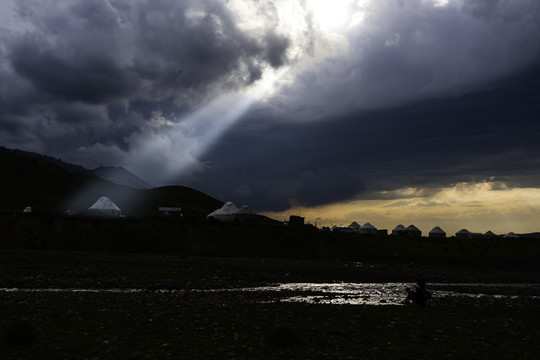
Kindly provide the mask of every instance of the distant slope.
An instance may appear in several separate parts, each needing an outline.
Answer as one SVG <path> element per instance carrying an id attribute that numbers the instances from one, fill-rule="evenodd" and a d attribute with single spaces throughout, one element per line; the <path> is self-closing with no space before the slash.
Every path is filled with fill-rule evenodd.
<path id="1" fill-rule="evenodd" d="M 71 173 L 89 174 L 92 171 L 81 166 L 65 162 L 63 160 L 59 159 L 49 156 L 27 151 L 16 149 L 11 149 L 0 146 L 0 154 L 9 155 L 21 155 L 27 157 L 39 159 L 44 160 L 61 168 Z"/>
<path id="2" fill-rule="evenodd" d="M 150 189 L 136 189 L 126 186 L 118 185 L 90 174 L 83 174 L 71 173 L 56 165 L 43 159 L 5 152 L 0 152 L 0 166 L 3 175 L 0 179 L 0 211 L 22 211 L 26 206 L 30 206 L 36 211 L 44 213 L 64 213 L 68 210 L 87 210 L 100 196 L 108 196 L 122 209 L 122 213 L 131 216 L 145 216 L 158 214 L 157 210 L 159 206 L 169 206 L 182 207 L 184 215 L 203 218 L 209 213 L 222 206 L 222 202 L 194 189 L 180 186 L 174 186 Z"/>
<path id="3" fill-rule="evenodd" d="M 149 189 L 153 187 L 150 184 L 140 178 L 129 171 L 122 167 L 105 167 L 101 166 L 90 171 L 90 173 L 94 175 L 117 184 L 122 185 L 128 186 L 132 187 L 136 189 Z"/>
<path id="4" fill-rule="evenodd" d="M 13 155 L 19 155 L 44 160 L 74 174 L 89 174 L 97 176 L 103 179 L 107 180 L 116 184 L 128 186 L 138 189 L 149 189 L 153 186 L 143 180 L 139 177 L 122 167 L 105 167 L 101 166 L 94 169 L 88 169 L 78 165 L 72 164 L 56 158 L 31 152 L 15 149 L 9 149 L 4 147 L 0 147 L 0 154 Z"/>

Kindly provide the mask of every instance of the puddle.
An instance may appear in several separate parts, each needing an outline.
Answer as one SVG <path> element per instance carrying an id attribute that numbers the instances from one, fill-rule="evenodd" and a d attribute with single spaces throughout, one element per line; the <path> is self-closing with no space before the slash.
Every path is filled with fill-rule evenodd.
<path id="1" fill-rule="evenodd" d="M 341 283 L 339 284 L 284 284 L 280 286 L 285 289 L 292 289 L 307 292 L 304 294 L 283 298 L 279 301 L 286 302 L 300 302 L 316 304 L 337 304 L 360 305 L 403 305 L 406 291 L 406 288 L 414 288 L 414 284 L 408 283 L 365 283 L 361 284 L 353 283 Z M 513 290 L 522 288 L 535 289 L 537 294 L 540 290 L 540 284 L 479 284 L 437 283 L 428 288 L 432 294 L 434 298 L 451 297 L 485 298 L 504 299 L 528 298 L 540 300 L 540 296 L 507 294 Z M 484 293 L 478 290 L 484 288 L 504 288 L 506 294 L 502 294 Z M 468 290 L 467 292 L 454 290 L 437 290 L 437 288 L 441 289 L 448 288 L 462 288 Z M 314 292 L 319 294 L 308 294 Z"/>
<path id="2" fill-rule="evenodd" d="M 283 293 L 285 296 L 278 297 L 275 301 L 286 302 L 300 302 L 316 304 L 340 304 L 363 305 L 400 305 L 405 297 L 405 289 L 412 285 L 404 283 L 291 283 L 287 284 L 279 284 L 269 290 Z M 293 293 L 295 294 L 290 296 L 287 295 Z"/>
<path id="3" fill-rule="evenodd" d="M 155 289 L 119 288 L 0 288 L 0 292 L 9 293 L 108 293 L 125 294 L 142 293 L 165 294 L 190 293 L 227 293 L 244 292 L 262 294 L 268 297 L 267 302 L 298 302 L 314 304 L 357 305 L 403 305 L 407 286 L 414 289 L 414 284 L 408 283 L 286 283 L 267 286 L 225 289 L 191 289 L 187 290 Z M 452 283 L 434 283 L 429 285 L 429 289 L 432 293 L 434 298 L 453 297 L 506 299 L 527 298 L 540 300 L 540 296 L 532 295 L 520 295 L 511 293 L 524 289 L 530 289 L 535 294 L 540 293 L 540 284 Z M 505 294 L 484 293 L 478 290 L 485 289 L 504 289 Z M 457 288 L 461 290 L 446 290 Z"/>

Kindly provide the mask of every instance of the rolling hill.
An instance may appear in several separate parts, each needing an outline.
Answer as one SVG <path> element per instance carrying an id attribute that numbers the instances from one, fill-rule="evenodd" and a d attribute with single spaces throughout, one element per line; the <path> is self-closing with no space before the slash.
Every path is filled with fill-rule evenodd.
<path id="1" fill-rule="evenodd" d="M 17 149 L 10 149 L 0 146 L 0 154 L 6 154 L 19 155 L 44 160 L 74 174 L 81 174 L 94 175 L 103 179 L 107 180 L 116 184 L 129 186 L 138 189 L 149 189 L 153 187 L 152 185 L 122 167 L 104 166 L 100 166 L 94 169 L 88 169 L 79 165 L 72 164 L 56 158 L 49 156 Z"/>
<path id="2" fill-rule="evenodd" d="M 223 202 L 194 189 L 181 186 L 171 186 L 148 189 L 137 189 L 129 186 L 119 185 L 91 174 L 71 172 L 44 159 L 46 158 L 32 157 L 3 150 L 0 154 L 0 166 L 2 173 L 0 180 L 0 211 L 19 212 L 27 206 L 31 206 L 33 210 L 42 213 L 64 213 L 68 210 L 77 211 L 86 211 L 100 196 L 106 196 L 110 198 L 122 209 L 122 213 L 129 216 L 149 216 L 158 214 L 158 206 L 182 207 L 184 215 L 202 218 L 214 210 L 222 206 Z"/>
<path id="3" fill-rule="evenodd" d="M 122 167 L 107 167 L 101 166 L 91 170 L 90 174 L 94 175 L 114 183 L 116 184 L 129 186 L 133 188 L 140 189 L 149 189 L 154 187 L 148 183 Z"/>

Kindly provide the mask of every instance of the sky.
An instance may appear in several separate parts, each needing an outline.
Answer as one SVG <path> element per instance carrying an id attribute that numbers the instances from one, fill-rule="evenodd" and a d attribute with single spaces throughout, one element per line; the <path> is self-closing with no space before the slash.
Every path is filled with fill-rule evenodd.
<path id="1" fill-rule="evenodd" d="M 540 232 L 540 3 L 536 0 L 188 0 L 87 0 L 0 0 L 0 145 L 46 154 L 87 167 L 122 166 L 154 185 L 187 185 L 224 201 L 231 201 L 280 220 L 299 214 L 318 226 L 347 225 L 354 221 L 392 230 L 397 224 L 416 225 L 425 233 L 438 224 L 450 235 L 463 228 L 476 232 Z"/>

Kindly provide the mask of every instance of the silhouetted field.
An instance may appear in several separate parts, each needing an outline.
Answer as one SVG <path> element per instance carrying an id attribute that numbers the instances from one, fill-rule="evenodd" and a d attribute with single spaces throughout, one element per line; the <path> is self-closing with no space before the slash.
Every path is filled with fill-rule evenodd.
<path id="1" fill-rule="evenodd" d="M 0 353 L 3 359 L 419 359 L 455 358 L 460 359 L 537 359 L 539 354 L 538 302 L 517 299 L 513 301 L 453 299 L 436 300 L 426 308 L 389 306 L 315 305 L 288 303 L 261 303 L 255 294 L 163 294 L 147 293 L 134 295 L 126 294 L 3 294 L 0 323 L 3 331 L 3 341 Z"/>
<path id="2" fill-rule="evenodd" d="M 350 234 L 322 232 L 313 227 L 299 227 L 287 226 L 277 223 L 253 223 L 201 221 L 194 218 L 182 219 L 169 217 L 117 218 L 62 217 L 47 215 L 31 215 L 0 213 L 0 225 L 2 232 L 0 248 L 46 249 L 53 250 L 161 253 L 172 253 L 185 256 L 267 257 L 317 259 L 416 258 L 441 261 L 467 259 L 515 259 L 519 262 L 540 258 L 540 240 L 520 238 L 468 239 L 447 238 L 439 239 Z"/>
<path id="3" fill-rule="evenodd" d="M 95 288 L 178 289 L 174 292 L 145 291 L 134 293 L 0 292 L 0 359 L 419 359 L 482 359 L 536 359 L 540 357 L 538 320 L 540 305 L 538 298 L 524 297 L 498 299 L 436 298 L 424 308 L 408 306 L 323 305 L 275 302 L 269 294 L 254 292 L 194 292 L 189 289 L 222 289 L 290 282 L 414 282 L 421 271 L 425 274 L 429 284 L 433 282 L 537 283 L 540 277 L 539 242 L 534 240 L 440 240 L 381 237 L 363 237 L 269 224 L 231 224 L 164 219 L 112 220 L 9 216 L 0 217 L 5 236 L 0 239 L 0 288 Z"/>

